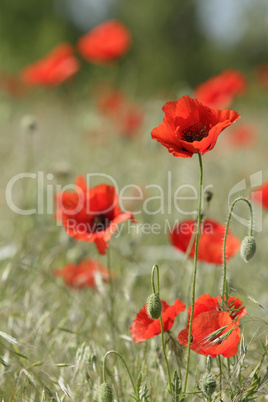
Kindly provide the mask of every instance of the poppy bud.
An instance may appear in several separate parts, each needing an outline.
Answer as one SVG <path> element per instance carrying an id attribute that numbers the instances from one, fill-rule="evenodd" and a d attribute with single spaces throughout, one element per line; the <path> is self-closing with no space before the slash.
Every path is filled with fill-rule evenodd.
<path id="1" fill-rule="evenodd" d="M 98 398 L 100 402 L 111 402 L 113 401 L 113 397 L 111 388 L 108 383 L 105 382 L 101 384 L 98 390 Z"/>
<path id="2" fill-rule="evenodd" d="M 209 190 L 206 190 L 204 196 L 205 194 L 205 200 L 209 203 L 213 197 L 213 193 Z"/>
<path id="3" fill-rule="evenodd" d="M 246 236 L 243 240 L 241 244 L 240 251 L 241 255 L 245 262 L 248 262 L 254 255 L 256 251 L 256 244 L 255 240 L 253 236 Z"/>
<path id="4" fill-rule="evenodd" d="M 158 293 L 155 293 L 150 295 L 147 301 L 146 310 L 147 308 L 147 313 L 151 318 L 156 320 L 157 319 L 161 316 L 162 306 L 162 304 Z"/>
<path id="5" fill-rule="evenodd" d="M 200 386 L 203 393 L 207 396 L 211 396 L 216 389 L 216 380 L 214 376 L 211 373 L 207 372 L 202 376 L 202 377 L 200 381 Z"/>

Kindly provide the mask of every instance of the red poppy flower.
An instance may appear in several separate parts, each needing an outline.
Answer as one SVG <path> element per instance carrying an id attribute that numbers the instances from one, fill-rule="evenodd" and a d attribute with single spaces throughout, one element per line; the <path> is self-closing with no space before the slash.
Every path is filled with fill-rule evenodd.
<path id="1" fill-rule="evenodd" d="M 238 344 L 240 340 L 240 328 L 230 317 L 227 312 L 214 311 L 210 311 L 199 314 L 193 321 L 192 326 L 192 335 L 191 350 L 195 351 L 196 353 L 214 358 L 218 355 L 222 355 L 225 357 L 231 357 L 237 354 L 238 348 Z M 178 342 L 188 347 L 188 329 L 184 329 L 178 334 Z"/>
<path id="2" fill-rule="evenodd" d="M 46 56 L 32 65 L 25 67 L 21 73 L 21 75 L 23 82 L 29 85 L 36 86 L 34 85 L 47 86 L 55 86 L 59 85 L 67 79 L 71 77 L 76 74 L 80 67 L 78 60 L 74 57 L 73 53 L 73 49 L 71 45 L 67 43 L 63 43 L 56 47 Z"/>
<path id="3" fill-rule="evenodd" d="M 98 64 L 104 64 L 118 59 L 129 50 L 131 43 L 131 36 L 128 30 L 121 22 L 114 20 L 110 20 L 99 25 L 78 40 L 78 49 L 81 54 L 87 61 Z"/>
<path id="4" fill-rule="evenodd" d="M 208 294 L 205 294 L 198 297 L 195 302 L 194 309 L 194 313 L 193 318 L 204 312 L 216 310 L 217 311 L 222 311 L 222 300 L 221 296 L 216 297 L 212 297 Z M 246 309 L 243 304 L 237 297 L 232 296 L 228 298 L 227 306 L 225 309 L 228 313 L 232 320 L 238 323 L 242 317 L 246 315 Z M 191 310 L 190 306 L 188 313 L 188 323 L 187 327 L 189 326 L 189 322 Z"/>
<path id="5" fill-rule="evenodd" d="M 105 115 L 112 116 L 117 113 L 120 109 L 125 100 L 125 98 L 123 94 L 118 90 L 113 88 L 104 88 L 106 89 L 102 90 L 97 100 L 97 108 L 99 112 Z"/>
<path id="6" fill-rule="evenodd" d="M 268 64 L 262 64 L 256 67 L 256 72 L 257 78 L 259 82 L 263 87 L 263 88 L 268 89 Z"/>
<path id="7" fill-rule="evenodd" d="M 205 105 L 212 108 L 223 109 L 228 108 L 231 104 L 235 96 L 244 93 L 246 89 L 246 81 L 244 75 L 238 71 L 230 69 L 224 71 L 220 74 L 211 78 L 205 82 L 199 85 L 196 89 L 194 95 L 197 99 Z"/>
<path id="8" fill-rule="evenodd" d="M 240 339 L 240 333 L 239 322 L 240 318 L 246 314 L 246 309 L 242 306 L 242 302 L 233 296 L 228 299 L 228 311 L 221 311 L 221 296 L 213 298 L 207 294 L 199 297 L 195 302 L 192 326 L 192 334 L 191 349 L 200 354 L 207 356 L 209 355 L 214 358 L 218 355 L 222 355 L 225 357 L 229 357 L 234 356 L 237 352 Z M 189 321 L 191 310 L 190 306 L 188 314 L 188 321 L 187 328 L 181 331 L 178 336 L 178 341 L 183 345 L 188 346 L 188 337 Z"/>
<path id="9" fill-rule="evenodd" d="M 66 191 L 62 193 L 58 193 L 56 197 L 57 208 L 56 215 L 56 219 L 62 222 L 68 235 L 79 241 L 95 242 L 100 254 L 105 254 L 106 250 L 109 246 L 108 242 L 113 234 L 117 229 L 118 224 L 129 219 L 134 220 L 132 213 L 127 211 L 121 213 L 118 203 L 118 196 L 113 185 L 102 184 L 90 189 L 86 185 L 84 178 L 79 175 L 76 180 L 75 192 Z"/>
<path id="10" fill-rule="evenodd" d="M 138 133 L 144 119 L 144 112 L 141 106 L 138 104 L 130 102 L 121 92 L 115 89 L 110 89 L 101 94 L 98 100 L 97 105 L 98 110 L 103 114 L 104 114 L 111 119 L 117 130 L 121 135 L 125 137 L 132 138 Z"/>
<path id="11" fill-rule="evenodd" d="M 253 126 L 243 123 L 245 124 L 239 124 L 235 127 L 230 129 L 230 130 L 227 135 L 227 139 L 232 146 L 235 147 L 248 147 L 253 145 L 256 140 L 257 136 L 256 130 Z"/>
<path id="12" fill-rule="evenodd" d="M 186 95 L 181 98 L 177 101 L 168 102 L 162 107 L 165 114 L 163 121 L 158 127 L 154 128 L 151 134 L 153 139 L 161 143 L 176 157 L 191 157 L 195 153 L 205 153 L 214 148 L 219 134 L 227 127 L 241 117 L 236 111 L 228 110 L 223 111 L 210 108 L 202 104 L 196 99 L 192 99 Z"/>
<path id="13" fill-rule="evenodd" d="M 161 329 L 160 318 L 156 320 L 153 319 L 148 316 L 146 308 L 146 305 L 144 305 L 141 310 L 137 313 L 136 318 L 130 328 L 131 335 L 133 339 L 136 343 L 140 343 L 161 333 Z M 163 300 L 161 300 L 162 306 L 162 314 L 163 328 L 164 332 L 168 331 L 172 326 L 177 315 L 185 310 L 185 304 L 178 299 L 176 299 L 175 303 L 170 306 Z"/>
<path id="14" fill-rule="evenodd" d="M 265 182 L 261 187 L 257 189 L 252 193 L 252 197 L 254 201 L 260 204 L 263 208 L 268 209 L 268 182 Z"/>
<path id="15" fill-rule="evenodd" d="M 21 82 L 20 78 L 13 75 L 9 73 L 2 71 L 0 71 L 0 91 L 3 91 L 9 95 L 13 97 L 20 97 L 26 94 L 27 90 L 27 87 Z"/>
<path id="16" fill-rule="evenodd" d="M 77 288 L 94 287 L 96 286 L 96 276 L 100 275 L 102 282 L 109 282 L 109 271 L 104 267 L 102 265 L 99 261 L 91 260 L 86 260 L 78 264 L 68 264 L 64 267 L 55 271 L 55 276 L 61 276 L 64 280 L 65 284 L 68 286 Z"/>
<path id="17" fill-rule="evenodd" d="M 222 264 L 223 243 L 225 231 L 225 226 L 211 219 L 206 219 L 204 223 L 201 226 L 201 232 L 199 243 L 198 260 L 209 263 Z M 186 252 L 190 241 L 196 230 L 196 222 L 193 220 L 188 220 L 182 222 L 173 228 L 170 234 L 170 241 L 175 247 L 184 253 Z M 226 261 L 240 250 L 241 241 L 237 237 L 233 236 L 229 229 L 226 244 Z M 195 251 L 195 243 L 190 252 L 189 256 L 193 259 Z"/>

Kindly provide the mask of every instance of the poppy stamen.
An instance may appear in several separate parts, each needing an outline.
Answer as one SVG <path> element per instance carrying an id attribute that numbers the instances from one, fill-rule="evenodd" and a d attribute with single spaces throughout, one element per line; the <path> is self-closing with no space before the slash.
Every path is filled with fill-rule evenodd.
<path id="1" fill-rule="evenodd" d="M 182 140 L 186 141 L 191 143 L 195 141 L 200 141 L 204 138 L 208 136 L 209 133 L 206 126 L 197 123 L 183 130 L 182 131 L 183 135 Z"/>

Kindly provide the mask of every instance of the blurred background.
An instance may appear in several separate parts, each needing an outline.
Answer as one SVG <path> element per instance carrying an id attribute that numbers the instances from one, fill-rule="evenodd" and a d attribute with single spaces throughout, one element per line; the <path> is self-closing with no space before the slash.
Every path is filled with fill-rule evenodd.
<path id="1" fill-rule="evenodd" d="M 67 41 L 75 46 L 79 37 L 101 22 L 113 18 L 121 20 L 130 30 L 133 38 L 133 45 L 127 56 L 123 58 L 118 66 L 121 86 L 128 87 L 135 93 L 146 96 L 169 89 L 179 90 L 186 83 L 192 87 L 227 68 L 234 68 L 250 74 L 255 65 L 268 61 L 268 4 L 266 0 L 241 0 L 237 2 L 230 0 L 187 0 L 187 2 L 154 0 L 40 0 L 37 5 L 36 0 L 2 0 L 0 18 L 0 69 L 16 74 L 26 65 L 30 64 L 41 58 L 60 42 Z M 103 70 L 82 60 L 83 66 L 75 79 L 75 87 L 82 88 L 96 80 L 96 76 L 103 74 Z"/>

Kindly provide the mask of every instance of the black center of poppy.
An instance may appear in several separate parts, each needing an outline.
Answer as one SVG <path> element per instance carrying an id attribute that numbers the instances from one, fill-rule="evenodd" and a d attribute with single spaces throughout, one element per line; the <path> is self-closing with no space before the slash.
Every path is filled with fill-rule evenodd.
<path id="1" fill-rule="evenodd" d="M 206 126 L 201 125 L 198 123 L 195 124 L 189 127 L 182 131 L 183 134 L 182 139 L 183 140 L 191 143 L 195 141 L 200 141 L 204 138 L 208 136 L 208 131 Z"/>
<path id="2" fill-rule="evenodd" d="M 110 222 L 109 218 L 102 214 L 101 214 L 94 217 L 91 222 L 91 230 L 94 234 L 94 232 L 103 231 L 108 227 Z"/>

